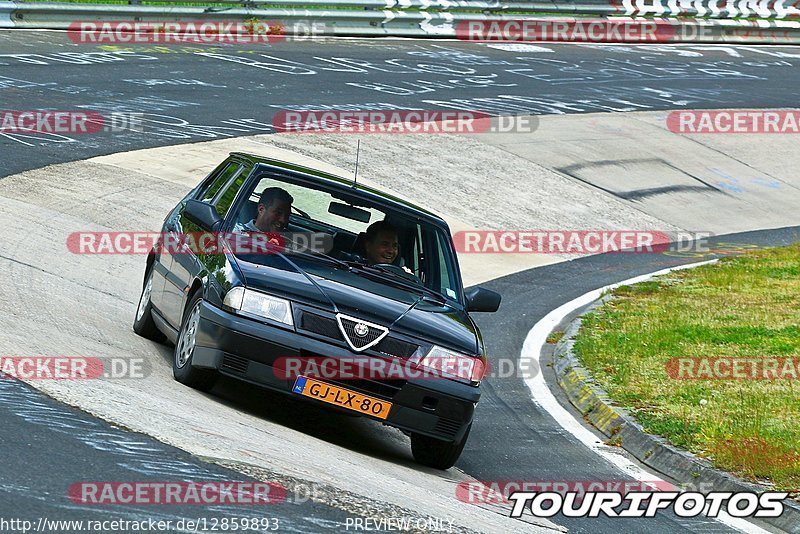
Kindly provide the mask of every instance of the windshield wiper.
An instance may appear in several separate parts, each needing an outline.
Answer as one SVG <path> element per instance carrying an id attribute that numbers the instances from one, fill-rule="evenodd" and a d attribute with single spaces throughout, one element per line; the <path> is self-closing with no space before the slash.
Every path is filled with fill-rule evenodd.
<path id="1" fill-rule="evenodd" d="M 433 297 L 438 302 L 443 304 L 447 302 L 446 298 L 438 292 L 399 274 L 390 269 L 374 265 L 368 265 L 352 262 L 349 264 L 358 269 L 367 270 L 365 271 L 392 275 L 392 280 L 397 282 L 404 287 L 422 291 L 423 293 Z"/>
<path id="2" fill-rule="evenodd" d="M 304 257 L 321 259 L 339 268 L 350 272 L 357 271 L 366 271 L 372 274 L 391 275 L 391 279 L 397 284 L 409 289 L 420 291 L 425 295 L 431 296 L 437 303 L 446 304 L 448 299 L 438 292 L 399 274 L 390 269 L 375 265 L 369 265 L 354 261 L 344 261 L 315 250 L 302 250 L 304 247 L 292 239 L 287 240 L 298 248 L 287 250 L 282 250 L 280 254 L 298 254 Z"/>
<path id="3" fill-rule="evenodd" d="M 339 268 L 350 271 L 351 267 L 348 263 L 326 254 L 312 249 L 302 250 L 304 248 L 308 248 L 290 239 L 286 239 L 291 243 L 297 247 L 292 249 L 287 250 L 285 246 L 281 252 L 281 253 L 298 254 L 306 257 L 323 259 Z"/>

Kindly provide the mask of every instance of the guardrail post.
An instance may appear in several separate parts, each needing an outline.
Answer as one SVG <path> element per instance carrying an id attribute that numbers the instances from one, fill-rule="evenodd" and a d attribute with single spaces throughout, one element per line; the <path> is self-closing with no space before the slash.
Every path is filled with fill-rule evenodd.
<path id="1" fill-rule="evenodd" d="M 16 27 L 12 16 L 16 6 L 15 2 L 10 2 L 0 1 L 0 28 L 11 28 Z"/>

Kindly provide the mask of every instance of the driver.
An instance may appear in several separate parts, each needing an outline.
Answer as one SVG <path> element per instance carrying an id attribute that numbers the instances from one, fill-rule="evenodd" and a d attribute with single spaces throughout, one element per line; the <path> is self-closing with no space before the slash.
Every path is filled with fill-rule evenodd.
<path id="1" fill-rule="evenodd" d="M 278 247 L 282 250 L 287 244 L 284 232 L 287 228 L 293 197 L 284 189 L 277 187 L 270 187 L 263 190 L 258 200 L 256 217 L 245 223 L 237 223 L 233 232 L 242 233 L 250 233 L 265 234 L 268 244 Z"/>
<path id="2" fill-rule="evenodd" d="M 373 223 L 368 227 L 366 231 L 364 247 L 365 251 L 365 258 L 369 265 L 380 264 L 391 264 L 396 260 L 399 251 L 398 236 L 397 230 L 390 224 L 386 220 Z"/>
<path id="3" fill-rule="evenodd" d="M 242 230 L 253 232 L 281 232 L 286 230 L 293 201 L 293 197 L 288 192 L 281 188 L 277 187 L 268 187 L 262 192 L 259 199 L 256 218 L 246 223 L 242 226 Z"/>

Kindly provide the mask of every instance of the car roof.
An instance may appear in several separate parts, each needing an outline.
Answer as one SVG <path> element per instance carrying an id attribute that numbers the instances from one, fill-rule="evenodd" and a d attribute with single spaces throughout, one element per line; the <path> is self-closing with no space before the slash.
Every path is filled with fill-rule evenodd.
<path id="1" fill-rule="evenodd" d="M 320 170 L 294 163 L 243 152 L 231 152 L 231 157 L 243 159 L 256 165 L 262 165 L 304 175 L 302 177 L 320 184 L 332 186 L 349 193 L 357 193 L 363 197 L 402 211 L 413 212 L 415 216 L 431 219 L 447 227 L 446 222 L 439 216 L 414 204 L 374 188 L 359 183 L 354 186 L 353 181 Z"/>

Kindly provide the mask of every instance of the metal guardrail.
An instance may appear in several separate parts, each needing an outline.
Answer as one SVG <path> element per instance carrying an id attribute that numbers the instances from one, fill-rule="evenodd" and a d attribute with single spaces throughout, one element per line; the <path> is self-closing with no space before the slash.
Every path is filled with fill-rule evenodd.
<path id="1" fill-rule="evenodd" d="M 527 12 L 546 9 L 555 6 L 557 2 L 535 2 L 467 0 L 322 0 L 318 1 L 312 0 L 208 0 L 207 4 L 235 4 L 245 6 L 255 6 L 264 5 L 294 7 L 327 8 L 335 8 L 350 7 L 360 9 L 391 9 L 402 10 L 406 9 L 454 11 L 518 11 Z M 147 0 L 157 2 L 173 3 L 179 0 Z M 608 2 L 601 1 L 597 3 L 605 4 Z"/>
<path id="2" fill-rule="evenodd" d="M 11 28 L 15 27 L 14 21 L 12 19 L 12 14 L 15 7 L 15 4 L 11 2 L 6 2 L 0 1 L 0 28 Z"/>
<path id="3" fill-rule="evenodd" d="M 800 19 L 800 0 L 559 0 L 537 1 L 487 0 L 206 0 L 182 0 L 201 4 L 239 5 L 243 7 L 258 8 L 262 6 L 273 6 L 296 9 L 330 9 L 353 8 L 357 10 L 422 11 L 433 13 L 481 12 L 485 14 L 513 12 L 526 16 L 547 13 L 569 14 L 578 13 L 598 15 L 611 14 L 630 16 L 661 16 L 672 17 L 691 16 L 715 18 L 741 18 L 752 17 L 774 19 Z M 181 0 L 146 0 L 166 4 L 180 2 Z M 42 2 L 26 2 L 22 0 L 17 4 L 28 5 Z M 138 5 L 142 0 L 129 0 L 129 4 Z"/>
<path id="4" fill-rule="evenodd" d="M 0 1 L 0 27 L 66 29 L 75 21 L 119 21 L 124 20 L 159 23 L 181 21 L 274 21 L 280 23 L 287 34 L 308 33 L 323 36 L 382 36 L 439 38 L 455 38 L 458 25 L 473 21 L 506 23 L 510 21 L 584 20 L 590 18 L 642 24 L 655 18 L 682 28 L 670 42 L 724 42 L 774 44 L 800 44 L 800 0 L 556 0 L 531 2 L 494 0 L 208 0 L 197 6 L 168 5 L 179 0 L 147 0 L 161 5 L 139 5 L 140 0 L 129 0 L 129 4 L 94 4 L 6 1 Z"/>

